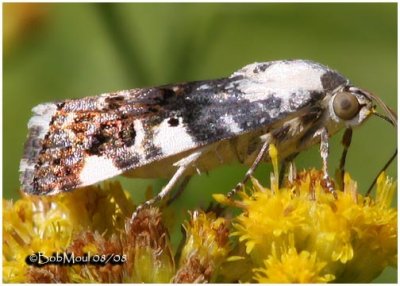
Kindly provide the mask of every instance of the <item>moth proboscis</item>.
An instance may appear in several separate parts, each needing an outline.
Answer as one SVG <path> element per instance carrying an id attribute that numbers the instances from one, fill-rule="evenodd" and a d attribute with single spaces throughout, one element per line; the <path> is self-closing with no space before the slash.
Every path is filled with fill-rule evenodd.
<path id="1" fill-rule="evenodd" d="M 208 171 L 220 165 L 236 161 L 250 166 L 243 180 L 228 195 L 233 195 L 250 177 L 261 161 L 270 161 L 266 153 L 271 143 L 276 146 L 284 163 L 289 162 L 299 153 L 313 145 L 320 143 L 320 151 L 323 163 L 324 178 L 330 190 L 334 193 L 333 187 L 328 179 L 328 138 L 345 127 L 345 147 L 340 166 L 342 173 L 353 128 L 359 125 L 374 113 L 397 127 L 397 116 L 379 98 L 368 92 L 352 85 L 348 79 L 339 73 L 321 64 L 305 60 L 283 60 L 248 65 L 226 78 L 119 91 L 86 98 L 41 104 L 33 109 L 34 114 L 28 123 L 29 133 L 20 167 L 22 188 L 25 193 L 39 195 L 50 195 L 97 183 L 120 174 L 132 177 L 166 177 L 171 179 L 158 195 L 144 204 L 148 205 L 166 198 L 180 181 L 187 182 L 189 177 L 195 173 Z M 383 116 L 375 111 L 375 102 L 387 113 Z"/>

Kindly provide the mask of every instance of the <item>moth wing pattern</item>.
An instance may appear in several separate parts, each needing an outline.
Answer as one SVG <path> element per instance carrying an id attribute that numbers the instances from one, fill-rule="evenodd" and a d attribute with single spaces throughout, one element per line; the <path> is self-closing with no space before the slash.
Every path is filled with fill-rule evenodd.
<path id="1" fill-rule="evenodd" d="M 158 124 L 161 118 L 168 116 L 161 107 L 166 104 L 172 95 L 169 89 L 162 88 L 128 90 L 80 99 L 38 105 L 33 110 L 34 114 L 28 124 L 29 132 L 20 166 L 21 180 L 24 190 L 29 193 L 46 194 L 56 193 L 95 183 L 120 174 L 127 170 L 158 159 L 162 155 L 150 138 L 152 134 L 154 124 Z M 172 116 L 169 125 L 177 125 Z"/>
<path id="2" fill-rule="evenodd" d="M 140 89 L 135 89 L 103 94 L 98 96 L 39 105 L 33 109 L 34 114 L 28 124 L 29 132 L 24 154 L 20 166 L 21 175 L 20 179 L 25 192 L 35 194 L 52 194 L 96 183 L 150 163 L 156 161 L 226 139 L 234 138 L 259 129 L 268 129 L 303 113 L 305 121 L 318 102 L 322 100 L 326 93 L 347 82 L 346 78 L 324 66 L 308 61 L 297 60 L 250 64 L 227 78 Z M 285 136 L 285 130 L 275 130 L 277 136 Z M 319 113 L 313 112 L 312 121 Z"/>

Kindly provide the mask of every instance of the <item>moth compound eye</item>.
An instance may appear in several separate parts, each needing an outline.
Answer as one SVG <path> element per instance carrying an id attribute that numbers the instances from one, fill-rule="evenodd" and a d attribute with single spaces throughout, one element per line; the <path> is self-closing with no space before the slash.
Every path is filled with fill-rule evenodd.
<path id="1" fill-rule="evenodd" d="M 348 120 L 351 119 L 356 116 L 359 111 L 360 107 L 359 103 L 355 95 L 352 94 L 347 92 L 339 92 L 335 97 L 333 101 L 333 108 L 336 115 L 340 118 L 344 120 Z"/>

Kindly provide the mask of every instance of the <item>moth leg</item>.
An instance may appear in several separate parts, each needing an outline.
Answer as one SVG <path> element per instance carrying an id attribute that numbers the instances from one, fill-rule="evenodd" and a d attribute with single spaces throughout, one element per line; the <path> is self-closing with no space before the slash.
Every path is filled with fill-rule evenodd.
<path id="1" fill-rule="evenodd" d="M 342 191 L 344 187 L 344 180 L 345 166 L 346 158 L 349 146 L 350 146 L 352 138 L 352 130 L 351 128 L 347 128 L 344 133 L 342 139 L 342 144 L 344 148 L 342 154 L 339 167 L 339 186 Z"/>
<path id="2" fill-rule="evenodd" d="M 293 160 L 289 162 L 288 175 L 288 180 L 291 184 L 292 183 L 296 180 L 297 176 L 297 169 L 295 164 Z"/>
<path id="3" fill-rule="evenodd" d="M 253 174 L 255 170 L 258 166 L 259 164 L 262 160 L 265 154 L 268 150 L 270 143 L 269 139 L 268 141 L 267 139 L 264 143 L 252 165 L 246 173 L 245 176 L 241 182 L 237 184 L 235 188 L 230 191 L 227 195 L 228 198 L 231 198 L 233 196 L 243 187 Z"/>
<path id="4" fill-rule="evenodd" d="M 166 204 L 169 205 L 175 201 L 183 192 L 187 186 L 189 182 L 192 177 L 193 176 L 188 175 L 184 177 L 177 190 L 173 196 L 168 200 Z"/>
<path id="5" fill-rule="evenodd" d="M 158 202 L 165 200 L 170 194 L 180 179 L 184 176 L 186 172 L 199 157 L 203 154 L 205 149 L 200 150 L 195 152 L 175 163 L 174 162 L 174 166 L 178 166 L 177 170 L 173 176 L 169 181 L 166 186 L 162 188 L 161 192 L 151 199 L 138 206 L 132 215 L 132 221 L 140 211 L 144 208 L 153 205 Z"/>
<path id="6" fill-rule="evenodd" d="M 323 170 L 323 178 L 324 182 L 328 189 L 333 195 L 337 200 L 337 195 L 335 191 L 329 178 L 328 169 L 328 164 L 329 146 L 329 142 L 328 144 L 329 137 L 328 132 L 326 128 L 321 128 L 320 131 L 321 140 L 320 147 L 320 153 L 323 163 L 322 172 Z"/>
<path id="7" fill-rule="evenodd" d="M 299 154 L 297 153 L 294 154 L 284 159 L 282 162 L 279 174 L 279 186 L 281 186 L 284 180 L 285 174 L 287 171 L 289 183 L 290 182 L 293 182 L 296 177 L 296 168 L 294 162 L 295 157 Z"/>

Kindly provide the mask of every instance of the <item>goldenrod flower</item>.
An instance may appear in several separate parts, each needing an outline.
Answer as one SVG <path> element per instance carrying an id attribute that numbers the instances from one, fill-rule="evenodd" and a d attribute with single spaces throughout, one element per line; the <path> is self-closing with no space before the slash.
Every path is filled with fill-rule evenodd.
<path id="1" fill-rule="evenodd" d="M 293 244 L 288 249 L 281 251 L 281 255 L 278 255 L 276 250 L 275 243 L 272 246 L 272 253 L 268 259 L 264 260 L 264 267 L 254 269 L 254 279 L 260 283 L 324 283 L 332 281 L 336 276 L 329 274 L 321 274 L 327 263 L 319 260 L 316 252 L 312 253 L 304 250 L 299 253 Z"/>
<path id="2" fill-rule="evenodd" d="M 129 219 L 126 224 L 126 234 L 122 241 L 124 249 L 124 253 L 127 257 L 127 261 L 124 265 L 126 272 L 122 280 L 125 283 L 131 282 L 160 283 L 166 283 L 170 281 L 175 271 L 175 262 L 170 244 L 168 231 L 163 223 L 160 211 L 156 208 L 148 208 L 138 213 L 134 220 Z"/>
<path id="3" fill-rule="evenodd" d="M 219 267 L 226 258 L 230 250 L 228 238 L 229 232 L 229 222 L 223 218 L 216 218 L 214 214 L 196 211 L 191 214 L 191 220 L 184 225 L 186 233 L 186 239 L 185 244 L 181 253 L 179 264 L 179 268 L 173 280 L 176 283 L 200 283 L 214 281 L 218 274 Z"/>
<path id="4" fill-rule="evenodd" d="M 322 172 L 313 170 L 300 173 L 295 181 L 275 190 L 264 188 L 253 178 L 253 192 L 249 195 L 242 191 L 240 200 L 228 203 L 244 210 L 235 220 L 232 235 L 238 237 L 238 244 L 235 255 L 242 257 L 243 267 L 249 268 L 249 262 L 255 272 L 251 279 L 244 280 L 238 277 L 235 278 L 242 281 L 275 282 L 344 282 L 368 282 L 377 277 L 387 265 L 396 267 L 397 253 L 397 211 L 389 207 L 396 185 L 383 174 L 379 177 L 376 200 L 362 197 L 357 191 L 357 185 L 346 173 L 344 181 L 344 191 L 337 190 L 337 200 L 324 186 Z M 277 167 L 276 163 L 272 182 L 277 182 Z M 227 199 L 216 196 L 221 203 L 227 203 Z M 274 160 L 274 149 L 270 154 Z M 237 258 L 236 267 L 241 263 Z"/>
<path id="5" fill-rule="evenodd" d="M 47 257 L 55 253 L 65 252 L 80 239 L 83 231 L 92 231 L 97 243 L 103 244 L 98 239 L 110 238 L 116 240 L 112 236 L 119 233 L 124 227 L 125 220 L 133 211 L 134 205 L 118 183 L 106 183 L 103 188 L 93 186 L 80 189 L 69 193 L 65 193 L 55 196 L 25 196 L 14 203 L 3 200 L 3 278 L 5 282 L 65 282 L 84 281 L 90 282 L 92 280 L 72 275 L 76 268 L 70 267 L 63 268 L 57 265 L 48 265 L 41 268 L 30 266 L 26 263 L 26 259 L 37 259 L 36 253 L 41 253 Z M 87 243 L 85 251 L 96 248 L 90 248 L 90 241 L 85 240 L 82 244 Z"/>

